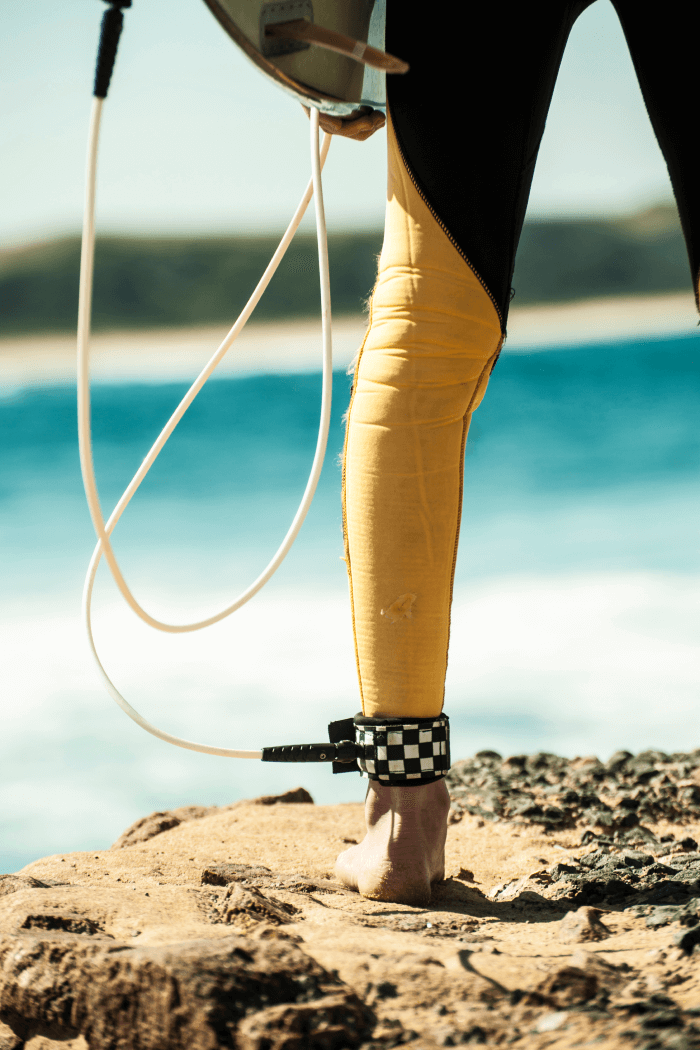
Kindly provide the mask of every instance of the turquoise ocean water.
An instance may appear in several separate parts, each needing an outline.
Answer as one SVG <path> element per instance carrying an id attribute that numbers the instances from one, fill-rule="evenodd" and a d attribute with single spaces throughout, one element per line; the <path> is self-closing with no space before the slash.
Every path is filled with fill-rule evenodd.
<path id="1" fill-rule="evenodd" d="M 456 585 L 446 709 L 453 719 L 455 758 L 486 746 L 509 753 L 542 749 L 574 755 L 653 746 L 671 750 L 699 746 L 700 494 L 700 337 L 689 337 L 503 354 L 473 424 L 466 458 L 464 515 Z M 48 852 L 107 847 L 130 822 L 149 811 L 190 803 L 217 803 L 305 784 L 320 803 L 362 798 L 362 783 L 353 776 L 333 777 L 325 768 L 274 766 L 212 758 L 171 748 L 140 731 L 105 696 L 90 663 L 80 621 L 80 592 L 93 541 L 79 476 L 72 387 L 27 387 L 0 398 L 0 622 L 2 645 L 0 705 L 0 871 L 12 870 Z M 314 506 L 291 555 L 269 587 L 244 610 L 206 632 L 174 637 L 154 633 L 125 609 L 105 573 L 96 588 L 96 636 L 107 667 L 130 702 L 164 728 L 193 738 L 244 748 L 323 739 L 327 720 L 352 714 L 358 706 L 342 550 L 339 459 L 350 379 L 337 374 L 329 454 Z M 227 603 L 257 575 L 283 535 L 302 492 L 314 447 L 319 407 L 320 374 L 213 380 L 199 397 L 119 526 L 115 540 L 129 583 L 151 611 L 173 620 L 198 617 Z M 96 462 L 104 508 L 111 508 L 182 392 L 181 383 L 97 385 L 94 396 Z"/>

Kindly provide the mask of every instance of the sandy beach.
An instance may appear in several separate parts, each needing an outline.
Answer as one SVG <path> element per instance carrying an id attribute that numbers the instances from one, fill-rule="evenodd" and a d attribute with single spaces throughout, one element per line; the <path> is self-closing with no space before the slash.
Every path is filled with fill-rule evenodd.
<path id="1" fill-rule="evenodd" d="M 512 308 L 505 352 L 534 352 L 557 346 L 690 334 L 697 330 L 698 318 L 691 292 L 657 296 L 601 299 L 553 305 Z M 193 378 L 216 349 L 228 330 L 223 326 L 176 329 L 125 330 L 96 334 L 93 339 L 93 376 L 97 382 L 159 382 L 165 379 L 183 380 Z M 220 376 L 320 370 L 320 323 L 315 320 L 295 320 L 270 323 L 249 323 L 216 372 Z M 0 386 L 10 390 L 17 387 L 72 382 L 75 375 L 75 336 L 62 334 L 24 336 L 0 340 Z M 335 319 L 333 327 L 334 359 L 337 368 L 347 368 L 361 344 L 367 319 L 360 315 Z"/>

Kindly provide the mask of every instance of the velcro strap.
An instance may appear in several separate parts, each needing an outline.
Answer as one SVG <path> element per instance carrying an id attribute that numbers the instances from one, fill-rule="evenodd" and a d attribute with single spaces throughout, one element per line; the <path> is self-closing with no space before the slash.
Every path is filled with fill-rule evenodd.
<path id="1" fill-rule="evenodd" d="M 357 760 L 362 776 L 388 784 L 401 785 L 416 785 L 440 779 L 448 773 L 450 766 L 449 719 L 446 714 L 431 718 L 400 719 L 396 718 L 372 718 L 358 714 L 354 719 Z"/>

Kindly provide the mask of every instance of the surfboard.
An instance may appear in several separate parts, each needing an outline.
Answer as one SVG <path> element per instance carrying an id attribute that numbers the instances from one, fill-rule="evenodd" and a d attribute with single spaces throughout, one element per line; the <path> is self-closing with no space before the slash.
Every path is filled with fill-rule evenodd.
<path id="1" fill-rule="evenodd" d="M 322 112 L 345 118 L 370 110 L 386 111 L 386 74 L 405 72 L 409 66 L 384 51 L 386 0 L 236 0 L 203 0 L 225 31 L 251 61 L 271 80 L 306 106 L 314 106 Z"/>

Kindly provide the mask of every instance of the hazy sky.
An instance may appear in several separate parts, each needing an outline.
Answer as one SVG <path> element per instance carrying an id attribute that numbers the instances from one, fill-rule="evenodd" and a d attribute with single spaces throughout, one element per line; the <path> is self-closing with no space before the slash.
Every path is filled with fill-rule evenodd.
<path id="1" fill-rule="evenodd" d="M 308 176 L 308 123 L 299 106 L 262 78 L 228 39 L 201 0 L 137 0 L 125 14 L 126 25 L 104 118 L 98 198 L 99 229 L 128 232 L 250 231 L 279 228 L 290 217 Z M 5 6 L 0 75 L 2 146 L 2 243 L 12 244 L 79 229 L 82 205 L 84 154 L 98 26 L 105 5 L 95 0 L 11 0 Z M 578 21 L 565 55 L 535 177 L 529 215 L 619 213 L 672 198 L 667 173 L 647 117 L 619 23 L 608 0 L 597 0 Z M 384 136 L 381 132 L 363 144 L 336 140 L 330 152 L 325 183 L 329 224 L 337 229 L 380 224 L 385 200 Z"/>

